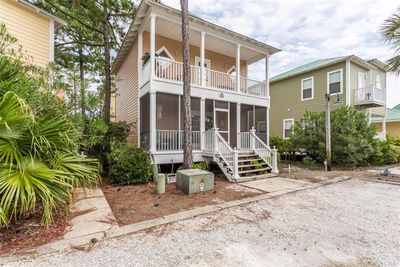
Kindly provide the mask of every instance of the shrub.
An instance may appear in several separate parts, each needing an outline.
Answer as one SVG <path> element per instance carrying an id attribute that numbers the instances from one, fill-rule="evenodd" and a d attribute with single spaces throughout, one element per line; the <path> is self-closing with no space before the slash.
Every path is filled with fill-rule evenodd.
<path id="1" fill-rule="evenodd" d="M 114 148 L 108 157 L 110 169 L 109 170 L 109 175 L 113 184 L 127 185 L 134 184 L 143 183 L 147 182 L 151 178 L 152 170 L 152 166 L 150 160 L 150 154 L 147 150 L 140 148 L 128 145 L 118 146 Z"/>
<path id="2" fill-rule="evenodd" d="M 375 164 L 394 164 L 400 162 L 400 150 L 399 139 L 394 137 L 388 136 L 387 135 L 387 139 L 384 141 L 378 141 L 377 143 L 377 147 L 376 152 L 372 158 L 371 161 Z"/>
<path id="3" fill-rule="evenodd" d="M 204 162 L 196 162 L 198 163 L 193 163 L 192 168 L 195 169 L 204 170 L 208 170 L 208 167 L 206 163 Z"/>
<path id="4" fill-rule="evenodd" d="M 271 148 L 275 147 L 278 151 L 280 153 L 288 153 L 292 150 L 291 145 L 290 139 L 284 139 L 281 137 L 277 135 L 271 135 L 270 138 L 270 146 Z"/>
<path id="5" fill-rule="evenodd" d="M 374 127 L 369 125 L 367 119 L 364 114 L 356 110 L 352 107 L 343 106 L 331 112 L 331 122 L 332 162 L 338 164 L 349 166 L 368 165 L 372 156 L 376 153 L 377 145 L 377 141 L 374 137 L 376 133 Z M 323 162 L 325 158 L 325 112 L 306 112 L 301 120 L 295 124 L 294 133 L 291 137 L 291 142 L 296 150 L 305 149 L 311 157 L 319 162 Z"/>
<path id="6" fill-rule="evenodd" d="M 303 158 L 303 163 L 307 166 L 309 167 L 315 164 L 316 162 L 312 157 L 308 156 L 307 156 Z"/>

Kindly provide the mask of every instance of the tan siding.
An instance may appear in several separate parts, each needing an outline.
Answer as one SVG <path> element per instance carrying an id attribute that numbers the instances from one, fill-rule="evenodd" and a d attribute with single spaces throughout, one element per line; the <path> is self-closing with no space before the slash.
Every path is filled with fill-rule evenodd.
<path id="1" fill-rule="evenodd" d="M 46 66 L 50 60 L 50 19 L 24 7 L 22 5 L 10 0 L 0 0 L 0 22 L 4 23 L 10 33 L 18 39 L 18 44 L 22 45 L 24 51 L 26 51 L 26 55 L 32 57 L 32 63 L 33 63 L 39 66 Z"/>
<path id="2" fill-rule="evenodd" d="M 343 93 L 340 97 L 340 104 L 332 104 L 331 107 L 337 107 L 345 104 L 346 100 L 346 79 L 345 62 L 337 64 L 303 74 L 298 75 L 284 80 L 271 83 L 270 86 L 271 106 L 270 113 L 270 133 L 274 135 L 278 135 L 282 137 L 283 133 L 283 120 L 292 118 L 298 121 L 306 111 L 323 111 L 325 106 L 325 95 L 327 92 L 327 73 L 335 70 L 342 69 L 343 79 Z M 301 80 L 313 76 L 314 78 L 314 99 L 310 100 L 301 101 Z M 333 95 L 331 100 L 336 101 L 337 97 Z"/>
<path id="3" fill-rule="evenodd" d="M 400 122 L 387 122 L 386 125 L 386 130 L 387 134 L 392 135 L 390 136 L 395 136 L 400 137 Z M 375 124 L 378 133 L 382 131 L 382 123 L 373 123 L 374 126 Z"/>
<path id="4" fill-rule="evenodd" d="M 230 68 L 236 64 L 236 60 L 235 58 L 220 54 L 206 49 L 205 52 L 205 58 L 210 60 L 211 68 L 213 70 L 219 71 L 224 73 L 228 72 Z M 174 57 L 175 61 L 181 62 L 183 61 L 182 54 L 182 49 L 181 42 L 179 41 L 168 38 L 156 34 L 155 43 L 155 47 L 156 51 L 164 46 L 165 46 L 170 53 Z M 200 47 L 190 45 L 190 64 L 195 66 L 195 56 L 200 57 Z M 143 55 L 150 50 L 150 39 L 149 32 L 143 32 Z M 246 70 L 246 61 L 241 61 L 241 74 L 243 77 L 247 77 Z"/>
<path id="5" fill-rule="evenodd" d="M 131 133 L 128 140 L 131 143 L 137 143 L 137 139 L 138 107 L 138 83 L 137 60 L 137 42 L 135 42 L 116 75 L 116 98 L 115 103 L 116 107 L 115 112 L 116 121 L 125 121 L 131 124 Z"/>

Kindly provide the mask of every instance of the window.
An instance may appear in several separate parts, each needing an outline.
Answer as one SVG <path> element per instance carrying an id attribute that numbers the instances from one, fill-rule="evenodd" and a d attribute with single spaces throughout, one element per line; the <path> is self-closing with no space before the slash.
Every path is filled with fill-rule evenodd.
<path id="1" fill-rule="evenodd" d="M 170 53 L 164 45 L 163 47 L 158 50 L 157 50 L 156 54 L 161 60 L 158 61 L 159 66 L 164 70 L 168 68 L 172 63 L 171 61 L 175 60 L 174 59 Z"/>
<path id="2" fill-rule="evenodd" d="M 294 119 L 284 119 L 283 122 L 283 138 L 285 139 L 289 139 L 293 132 L 294 124 Z"/>
<path id="3" fill-rule="evenodd" d="M 312 77 L 308 78 L 306 78 L 301 80 L 301 100 L 309 100 L 314 98 L 314 78 Z"/>
<path id="4" fill-rule="evenodd" d="M 376 88 L 378 89 L 382 89 L 381 77 L 382 76 L 378 75 L 376 77 Z"/>
<path id="5" fill-rule="evenodd" d="M 328 85 L 328 90 L 329 94 L 342 94 L 342 70 L 340 69 L 341 70 L 332 71 L 327 73 Z"/>

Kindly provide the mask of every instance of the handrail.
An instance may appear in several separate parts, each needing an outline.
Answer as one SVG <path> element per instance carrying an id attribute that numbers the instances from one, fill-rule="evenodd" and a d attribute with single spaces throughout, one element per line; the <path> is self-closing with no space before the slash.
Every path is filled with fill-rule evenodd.
<path id="1" fill-rule="evenodd" d="M 276 148 L 272 149 L 261 140 L 255 133 L 255 129 L 253 128 L 250 132 L 252 137 L 254 138 L 253 141 L 252 145 L 255 152 L 272 168 L 272 172 L 274 173 L 278 173 L 279 171 L 278 172 L 277 160 L 278 154 Z"/>

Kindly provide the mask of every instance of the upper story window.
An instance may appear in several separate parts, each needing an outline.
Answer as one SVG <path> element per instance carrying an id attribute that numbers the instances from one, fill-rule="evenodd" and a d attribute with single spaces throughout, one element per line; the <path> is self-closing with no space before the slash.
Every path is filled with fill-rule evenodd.
<path id="1" fill-rule="evenodd" d="M 333 71 L 327 73 L 327 78 L 328 90 L 329 94 L 342 94 L 343 92 L 343 80 L 342 69 Z"/>
<path id="2" fill-rule="evenodd" d="M 236 79 L 236 74 L 237 76 L 236 67 L 234 66 L 232 66 L 228 71 L 227 73 L 231 76 L 229 76 L 232 81 L 235 81 Z"/>
<path id="3" fill-rule="evenodd" d="M 288 140 L 293 133 L 294 125 L 294 119 L 284 119 L 283 122 L 283 138 Z"/>
<path id="4" fill-rule="evenodd" d="M 163 47 L 161 47 L 158 51 L 157 49 L 156 55 L 157 53 L 158 57 L 165 59 L 174 60 L 174 59 L 172 55 L 164 45 Z"/>
<path id="5" fill-rule="evenodd" d="M 376 88 L 378 89 L 382 89 L 381 77 L 382 76 L 378 75 L 376 77 Z"/>
<path id="6" fill-rule="evenodd" d="M 314 98 L 314 79 L 313 77 L 309 77 L 301 80 L 301 100 L 309 100 Z"/>

